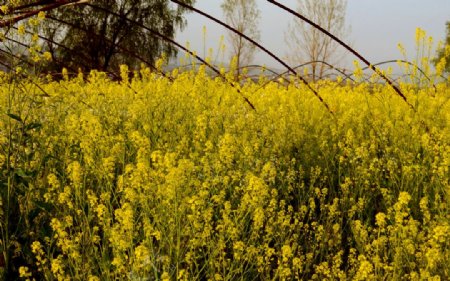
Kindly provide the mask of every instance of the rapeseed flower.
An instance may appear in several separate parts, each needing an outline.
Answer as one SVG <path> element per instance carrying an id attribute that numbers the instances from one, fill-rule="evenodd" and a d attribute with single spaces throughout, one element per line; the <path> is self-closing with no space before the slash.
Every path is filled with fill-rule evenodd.
<path id="1" fill-rule="evenodd" d="M 400 83 L 407 97 L 420 105 L 414 113 L 385 85 L 321 82 L 315 85 L 335 113 L 332 118 L 320 102 L 292 77 L 284 79 L 287 87 L 271 82 L 246 81 L 237 87 L 251 99 L 258 111 L 253 111 L 243 104 L 231 86 L 220 79 L 210 77 L 203 67 L 198 72 L 173 70 L 171 80 L 145 68 L 131 79 L 130 69 L 122 66 L 122 83 L 109 81 L 107 75 L 98 71 L 71 78 L 67 70 L 63 70 L 63 80 L 33 81 L 49 94 L 44 98 L 34 85 L 24 81 L 21 87 L 0 86 L 0 106 L 12 114 L 0 116 L 0 128 L 15 135 L 0 134 L 1 147 L 12 147 L 13 155 L 0 154 L 0 165 L 14 164 L 2 182 L 14 181 L 14 198 L 24 237 L 11 243 L 23 257 L 17 269 L 24 278 L 95 280 L 141 278 L 174 280 L 211 279 L 235 280 L 245 278 L 253 279 L 308 280 L 448 279 L 449 273 L 445 265 L 449 263 L 448 184 L 450 157 L 448 85 L 436 85 L 437 92 L 424 86 L 416 92 L 413 84 Z M 41 124 L 39 128 L 20 136 L 29 121 Z M 0 216 L 4 224 L 7 199 L 2 194 Z M 365 77 L 364 72 L 358 67 L 355 74 Z M 24 125 L 15 120 L 21 115 Z M 7 86 L 8 79 L 0 77 Z M 430 63 L 421 59 L 418 63 Z"/>

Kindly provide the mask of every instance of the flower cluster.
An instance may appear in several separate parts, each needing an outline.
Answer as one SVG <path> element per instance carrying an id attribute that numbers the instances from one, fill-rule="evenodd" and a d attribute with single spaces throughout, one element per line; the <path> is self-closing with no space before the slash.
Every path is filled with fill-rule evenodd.
<path id="1" fill-rule="evenodd" d="M 348 280 L 448 279 L 450 259 L 450 219 L 449 215 L 450 171 L 450 88 L 445 84 L 416 91 L 410 84 L 400 84 L 410 103 L 418 105 L 414 112 L 387 85 L 322 81 L 314 85 L 333 110 L 333 116 L 305 86 L 247 81 L 234 87 L 221 79 L 208 76 L 203 68 L 196 72 L 173 71 L 171 80 L 145 69 L 128 78 L 126 67 L 121 67 L 124 81 L 112 82 L 104 73 L 92 72 L 87 78 L 82 76 L 44 83 L 39 81 L 21 81 L 21 87 L 12 87 L 2 78 L 0 106 L 4 114 L 0 116 L 1 188 L 11 192 L 2 196 L 0 218 L 2 227 L 14 230 L 3 234 L 0 246 L 19 276 L 28 280 L 177 280 Z M 241 93 L 255 105 L 256 111 L 243 102 Z"/>

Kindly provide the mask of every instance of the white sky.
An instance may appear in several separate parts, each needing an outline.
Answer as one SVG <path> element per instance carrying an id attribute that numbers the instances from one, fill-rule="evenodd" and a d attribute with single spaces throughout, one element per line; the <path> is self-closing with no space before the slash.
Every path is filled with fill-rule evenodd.
<path id="1" fill-rule="evenodd" d="M 397 48 L 397 43 L 402 43 L 411 57 L 415 57 L 415 31 L 416 27 L 422 28 L 437 41 L 445 38 L 445 22 L 450 20 L 450 0 L 348 0 L 347 22 L 351 27 L 351 33 L 348 40 L 354 48 L 373 63 L 394 59 L 402 59 L 401 55 Z M 260 26 L 261 34 L 261 43 L 278 56 L 283 57 L 288 53 L 284 39 L 284 33 L 292 16 L 266 1 L 262 0 L 256 0 L 261 12 Z M 198 14 L 191 13 L 186 15 L 188 25 L 184 31 L 177 34 L 176 40 L 183 44 L 188 41 L 191 49 L 195 50 L 202 57 L 205 49 L 213 48 L 216 56 L 221 34 L 226 36 L 226 31 L 222 27 Z M 216 17 L 223 19 L 220 6 L 223 1 L 215 0 L 197 0 L 195 7 Z M 275 68 L 283 68 L 278 63 L 265 54 L 260 52 L 255 56 L 254 64 L 263 64 Z M 354 58 L 350 53 L 342 63 L 341 67 L 351 67 Z M 292 8 L 296 7 L 296 0 L 280 0 L 280 2 Z M 203 26 L 206 26 L 206 42 L 203 38 Z"/>

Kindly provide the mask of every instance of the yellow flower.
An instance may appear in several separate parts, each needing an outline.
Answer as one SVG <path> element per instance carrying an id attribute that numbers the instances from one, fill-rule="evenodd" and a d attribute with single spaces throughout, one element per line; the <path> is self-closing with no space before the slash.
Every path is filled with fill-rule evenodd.
<path id="1" fill-rule="evenodd" d="M 434 243 L 439 243 L 444 244 L 447 240 L 447 243 L 450 239 L 450 225 L 448 224 L 444 224 L 446 225 L 439 225 L 433 228 L 433 240 L 436 242 Z"/>
<path id="2" fill-rule="evenodd" d="M 364 255 L 362 255 L 358 257 L 358 259 L 360 262 L 358 270 L 356 275 L 354 278 L 354 280 L 371 280 L 373 276 L 372 275 L 373 269 L 373 265 L 368 261 Z"/>
<path id="3" fill-rule="evenodd" d="M 1 4 L 0 9 L 4 14 L 8 14 L 9 10 L 9 9 L 8 5 L 2 5 Z"/>
<path id="4" fill-rule="evenodd" d="M 75 162 L 70 163 L 67 168 L 71 181 L 72 179 L 73 184 L 77 186 L 78 185 L 82 183 L 83 172 L 80 163 L 77 161 L 73 161 Z"/>
<path id="5" fill-rule="evenodd" d="M 47 51 L 43 53 L 43 57 L 45 60 L 50 61 L 52 60 L 52 56 L 50 52 Z"/>
<path id="6" fill-rule="evenodd" d="M 47 14 L 43 11 L 40 11 L 37 16 L 38 18 L 42 20 L 45 19 L 46 15 Z"/>
<path id="7" fill-rule="evenodd" d="M 52 260 L 51 265 L 51 269 L 53 273 L 57 276 L 63 276 L 64 274 L 64 265 L 61 259 L 61 256 L 58 256 L 58 258 Z"/>
<path id="8" fill-rule="evenodd" d="M 30 277 L 32 276 L 31 272 L 30 272 L 28 267 L 24 266 L 20 266 L 22 267 L 19 267 L 19 277 L 24 278 Z"/>
<path id="9" fill-rule="evenodd" d="M 233 248 L 233 253 L 234 257 L 236 260 L 240 260 L 245 249 L 245 243 L 241 241 L 238 241 L 234 243 Z"/>
<path id="10" fill-rule="evenodd" d="M 419 28 L 416 28 L 415 34 L 415 38 L 416 44 L 420 44 L 419 43 L 423 38 L 425 38 L 426 34 L 426 33 L 423 29 Z"/>
<path id="11" fill-rule="evenodd" d="M 150 263 L 150 252 L 148 248 L 147 247 L 143 245 L 139 245 L 139 246 L 135 248 L 135 257 L 138 269 L 145 266 L 148 266 Z"/>
<path id="12" fill-rule="evenodd" d="M 380 228 L 384 228 L 384 227 L 386 224 L 386 214 L 385 214 L 381 212 L 379 213 L 377 213 L 375 217 L 376 223 Z"/>
<path id="13" fill-rule="evenodd" d="M 170 281 L 170 276 L 168 272 L 163 272 L 163 274 L 161 276 L 161 281 Z"/>
<path id="14" fill-rule="evenodd" d="M 289 261 L 289 260 L 292 256 L 292 250 L 290 246 L 288 245 L 284 245 L 281 250 L 282 252 L 282 261 L 285 263 Z"/>
<path id="15" fill-rule="evenodd" d="M 17 31 L 18 29 L 18 34 L 20 35 L 24 35 L 26 33 L 26 29 L 24 25 L 25 24 L 19 24 L 18 28 Z"/>
<path id="16" fill-rule="evenodd" d="M 400 192 L 398 200 L 398 203 L 402 205 L 407 205 L 411 199 L 411 195 L 410 197 L 409 193 L 405 192 Z"/>

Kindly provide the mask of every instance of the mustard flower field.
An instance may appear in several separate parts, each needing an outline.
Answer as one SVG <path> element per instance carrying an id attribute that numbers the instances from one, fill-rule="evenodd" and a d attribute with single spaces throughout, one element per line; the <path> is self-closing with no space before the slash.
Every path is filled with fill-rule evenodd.
<path id="1" fill-rule="evenodd" d="M 302 84 L 294 80 L 269 82 L 263 75 L 258 80 L 228 83 L 206 74 L 203 66 L 195 71 L 172 71 L 166 78 L 145 68 L 130 78 L 125 74 L 120 82 L 112 81 L 106 74 L 93 71 L 89 75 L 52 80 L 34 78 L 15 80 L 5 74 L 0 79 L 0 150 L 1 230 L 2 268 L 7 266 L 23 280 L 440 280 L 450 279 L 450 89 L 447 82 L 425 87 L 412 83 L 400 82 L 400 88 L 415 110 L 411 109 L 387 84 L 373 82 L 323 81 L 313 84 L 331 111 Z M 244 100 L 243 95 L 253 104 L 255 111 Z"/>

